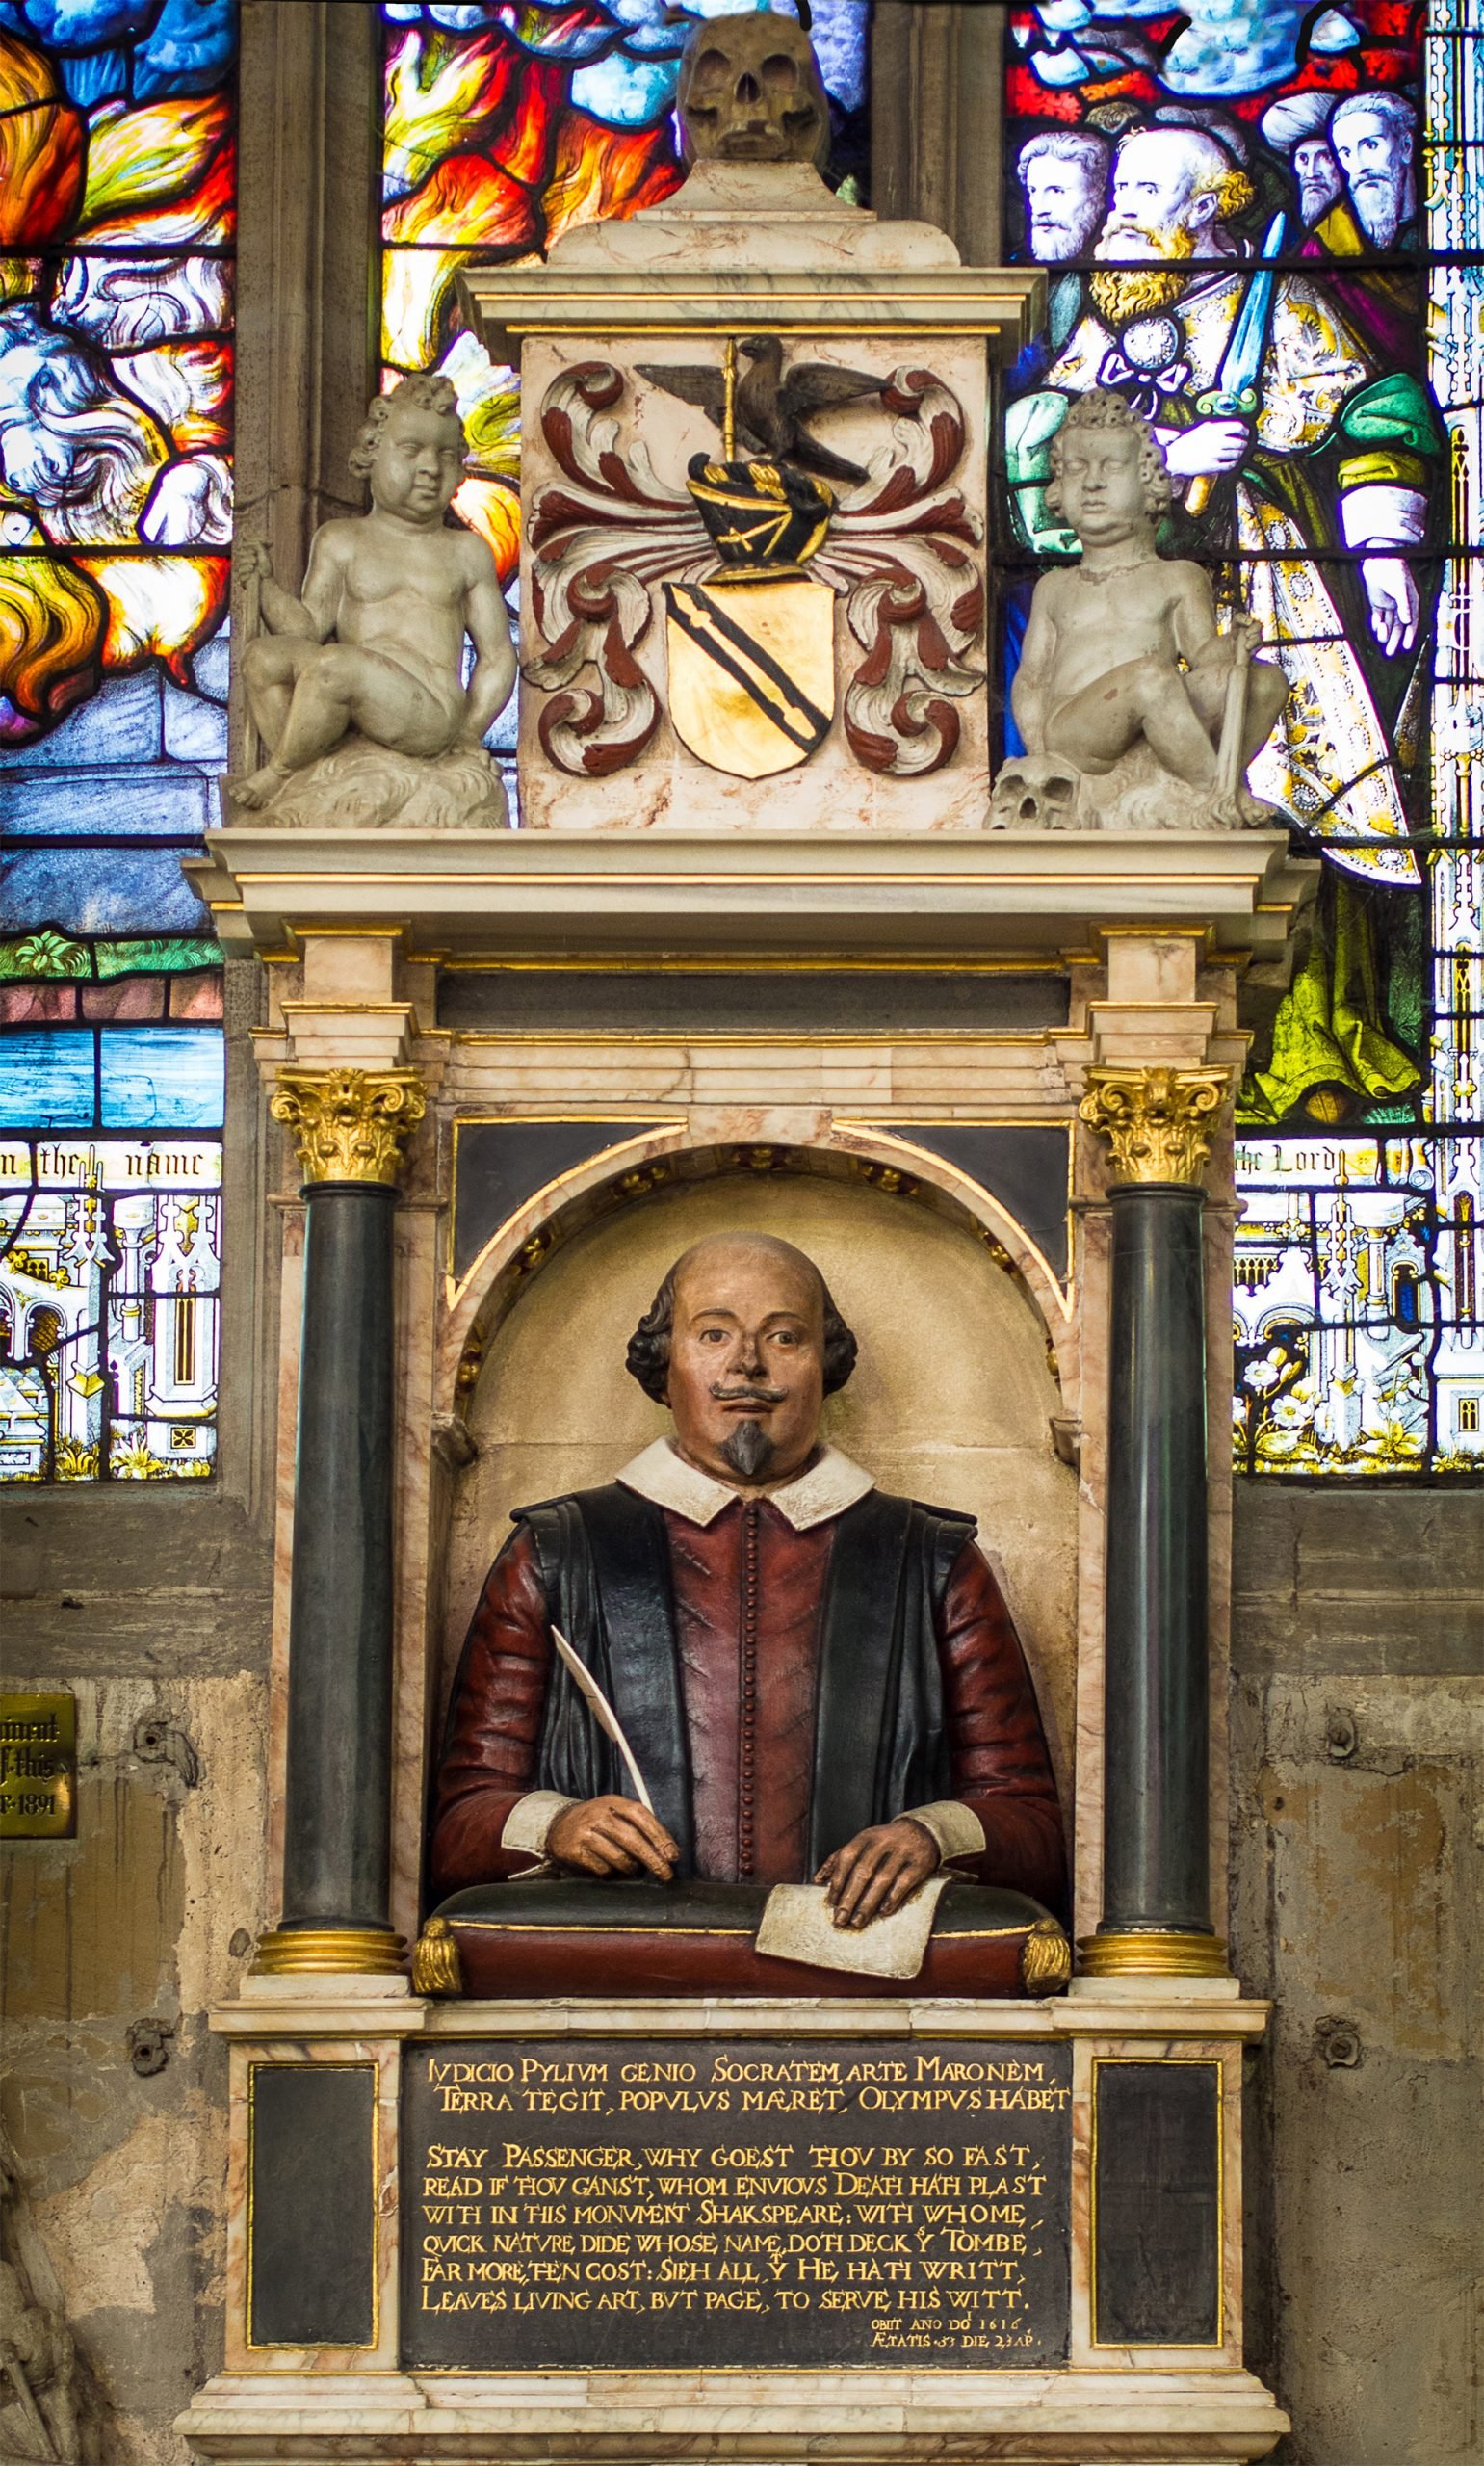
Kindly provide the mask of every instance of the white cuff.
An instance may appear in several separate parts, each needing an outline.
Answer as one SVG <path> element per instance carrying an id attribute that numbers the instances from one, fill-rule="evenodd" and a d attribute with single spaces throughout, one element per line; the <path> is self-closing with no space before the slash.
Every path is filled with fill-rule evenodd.
<path id="1" fill-rule="evenodd" d="M 500 1846 L 503 1850 L 528 1853 L 537 1858 L 544 1857 L 550 1829 L 559 1816 L 567 1808 L 581 1802 L 554 1791 L 536 1791 L 523 1796 L 511 1810 L 502 1833 Z"/>
<path id="2" fill-rule="evenodd" d="M 1375 483 L 1355 488 L 1340 500 L 1344 545 L 1353 549 L 1407 547 L 1421 542 L 1425 533 L 1426 499 L 1421 491 L 1394 483 Z"/>
<path id="3" fill-rule="evenodd" d="M 952 1799 L 903 1810 L 903 1817 L 918 1823 L 926 1830 L 938 1846 L 941 1861 L 978 1856 L 986 1848 L 986 1837 L 980 1821 L 963 1801 Z"/>

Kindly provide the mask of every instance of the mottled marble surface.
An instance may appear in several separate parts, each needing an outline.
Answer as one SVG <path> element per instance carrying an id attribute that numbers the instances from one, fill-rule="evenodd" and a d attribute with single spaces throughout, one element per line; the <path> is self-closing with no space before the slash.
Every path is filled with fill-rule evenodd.
<path id="1" fill-rule="evenodd" d="M 1147 2466 L 1260 2458 L 1286 2426 L 1270 2398 L 1240 2366 L 1240 2111 L 1242 2041 L 1262 2033 L 1267 2009 L 1206 1981 L 1199 1995 L 1106 1994 L 1090 1980 L 1070 1999 L 982 2003 L 886 1997 L 857 2004 L 735 1998 L 683 2005 L 664 2000 L 424 2004 L 396 1980 L 256 1980 L 213 2024 L 233 2041 L 226 2370 L 197 2397 L 180 2426 L 197 2455 L 257 2466 L 288 2458 L 482 2462 L 491 2454 L 534 2466 L 599 2457 L 616 2466 L 652 2466 L 660 2442 L 666 2457 L 794 2461 L 1022 2461 L 1022 2466 Z M 402 2044 L 409 2033 L 443 2039 L 640 2038 L 676 2037 L 1012 2040 L 1073 2043 L 1072 2343 L 1068 2369 L 1031 2372 L 758 2371 L 403 2374 L 397 2371 L 397 2101 Z M 1223 2340 L 1211 2349 L 1095 2348 L 1090 2333 L 1091 2080 L 1099 2058 L 1212 2061 L 1223 2068 Z M 259 2062 L 375 2062 L 378 2071 L 378 2338 L 373 2349 L 251 2349 L 246 2342 L 247 2086 L 251 2064 Z"/>
<path id="2" fill-rule="evenodd" d="M 928 223 L 883 219 L 839 197 L 810 165 L 733 162 L 697 162 L 675 196 L 624 221 L 594 222 L 566 231 L 550 252 L 544 274 L 641 271 L 652 276 L 677 273 L 687 279 L 702 270 L 732 274 L 744 267 L 814 269 L 862 267 L 906 271 L 958 266 L 958 251 L 947 234 Z M 482 285 L 494 286 L 500 275 L 479 276 Z"/>
<path id="3" fill-rule="evenodd" d="M 1158 2009 L 1147 2007 L 1123 2035 L 1105 2007 L 1098 2034 L 1079 2039 L 1074 2050 L 1072 2191 L 1072 2365 L 1139 2375 L 1190 2369 L 1196 2355 L 1190 2348 L 1099 2345 L 1093 2340 L 1093 2112 L 1095 2069 L 1100 2060 L 1211 2062 L 1220 2067 L 1221 2196 L 1219 2242 L 1221 2283 L 1221 2335 L 1218 2343 L 1202 2351 L 1205 2369 L 1240 2372 L 1243 2357 L 1242 2295 L 1243 2220 L 1241 2157 L 1242 2043 L 1222 2032 L 1227 2014 L 1191 2003 L 1191 2026 L 1159 2035 Z"/>
<path id="4" fill-rule="evenodd" d="M 827 803 L 799 826 L 732 834 L 562 829 L 487 833 L 278 831 L 241 825 L 212 834 L 207 853 L 184 868 L 211 903 L 224 948 L 282 958 L 300 934 L 404 930 L 408 952 L 495 955 L 719 952 L 846 956 L 855 966 L 874 956 L 1054 952 L 1100 961 L 1107 928 L 1209 930 L 1211 950 L 1281 958 L 1294 917 L 1313 896 L 1317 864 L 1289 857 L 1285 835 L 1257 831 L 1235 835 L 878 831 L 830 826 L 839 807 Z"/>
<path id="5" fill-rule="evenodd" d="M 251 1978 L 237 2000 L 214 2009 L 211 2027 L 230 2039 L 257 2044 L 287 2036 L 318 2047 L 346 2036 L 475 2038 L 677 2035 L 734 2036 L 938 2037 L 1095 2040 L 1244 2041 L 1262 2037 L 1271 2007 L 1242 1995 L 1233 1980 L 1078 1980 L 1067 1997 L 983 2000 L 883 1996 L 870 1999 L 715 1997 L 610 1999 L 589 1997 L 427 2001 L 411 1995 L 403 1978 Z"/>
<path id="6" fill-rule="evenodd" d="M 226 2206 L 225 2319 L 224 2369 L 273 2381 L 394 2371 L 400 2350 L 399 2187 L 401 2039 L 363 2032 L 367 2013 L 342 2007 L 350 2030 L 329 2039 L 287 2033 L 234 2042 L 229 2055 L 230 2131 Z M 310 2347 L 258 2348 L 250 2343 L 249 2291 L 250 2083 L 256 2065 L 374 2064 L 377 2074 L 375 2123 L 377 2221 L 375 2239 L 375 2344 L 365 2348 Z M 325 2237 L 334 2236 L 335 2219 L 325 2219 Z"/>
<path id="7" fill-rule="evenodd" d="M 207 2386 L 178 2425 L 198 2456 L 241 2466 L 278 2466 L 278 2461 L 334 2459 L 368 2466 L 397 2457 L 416 2466 L 521 2460 L 525 2466 L 572 2466 L 579 2459 L 601 2459 L 612 2466 L 653 2466 L 656 2459 L 837 2466 L 1193 2466 L 1263 2458 L 1289 2425 L 1265 2390 L 1244 2372 L 1155 2369 L 1133 2375 L 1092 2370 L 986 2375 L 951 2374 L 648 2374 L 422 2376 L 362 2374 L 334 2383 L 300 2376 L 291 2382 L 224 2374 Z"/>

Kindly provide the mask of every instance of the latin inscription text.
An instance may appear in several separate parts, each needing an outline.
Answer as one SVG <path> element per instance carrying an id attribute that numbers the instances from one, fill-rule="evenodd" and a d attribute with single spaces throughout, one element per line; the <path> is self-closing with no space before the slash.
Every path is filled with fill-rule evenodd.
<path id="1" fill-rule="evenodd" d="M 444 2365 L 726 2363 L 761 2366 L 816 2362 L 1044 2365 L 1065 2355 L 1069 2083 L 1065 2048 L 955 2042 L 717 2045 L 691 2040 L 569 2050 L 495 2043 L 420 2050 L 411 2058 L 414 2175 L 403 2190 L 412 2222 L 411 2361 Z"/>

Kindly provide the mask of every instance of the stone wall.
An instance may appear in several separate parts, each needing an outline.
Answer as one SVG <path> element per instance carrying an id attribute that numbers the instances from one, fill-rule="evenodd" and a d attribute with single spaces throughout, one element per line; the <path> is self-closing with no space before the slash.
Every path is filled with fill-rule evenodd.
<path id="1" fill-rule="evenodd" d="M 265 1797 L 271 1554 L 267 1535 L 239 1502 L 161 1487 L 116 1493 L 12 1492 L 1 1522 L 7 1685 L 74 1689 L 78 1698 L 78 1824 L 74 1842 L 9 1844 L 0 1855 L 0 1961 L 3 1965 L 6 2061 L 0 2095 L 0 2145 L 15 2169 L 4 2200 L 7 2260 L 20 2247 L 32 2295 L 45 2302 L 52 2279 L 77 2345 L 85 2466 L 174 2466 L 183 2453 L 169 2426 L 195 2385 L 221 2363 L 226 2056 L 206 2026 L 208 2006 L 235 1989 L 266 1914 Z M 27 2438 L 14 2406 L 0 2405 L 0 2455 L 26 2454 Z"/>
<path id="2" fill-rule="evenodd" d="M 1481 2074 L 1484 1680 L 1484 1503 L 1477 1489 L 1335 1488 L 1247 1482 L 1238 1485 L 1234 1584 L 1232 1944 L 1247 1990 L 1278 1999 L 1267 2043 L 1251 2058 L 1247 2148 L 1249 2360 L 1291 2415 L 1295 2429 L 1277 2453 L 1279 2466 L 1455 2466 L 1481 2454 L 1476 2302 L 1484 2213 Z"/>

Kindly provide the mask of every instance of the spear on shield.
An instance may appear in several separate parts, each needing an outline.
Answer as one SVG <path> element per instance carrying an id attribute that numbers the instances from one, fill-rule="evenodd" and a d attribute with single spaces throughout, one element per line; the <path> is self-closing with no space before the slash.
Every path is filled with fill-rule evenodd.
<path id="1" fill-rule="evenodd" d="M 1259 387 L 1279 273 L 1271 263 L 1281 255 L 1286 236 L 1287 215 L 1281 212 L 1271 222 L 1263 244 L 1261 262 L 1268 269 L 1251 275 L 1240 308 L 1233 322 L 1215 387 L 1198 398 L 1196 408 L 1203 418 L 1254 418 L 1260 405 Z M 1185 499 L 1187 512 L 1196 516 L 1203 512 L 1212 491 L 1213 478 L 1203 474 L 1193 478 Z"/>

